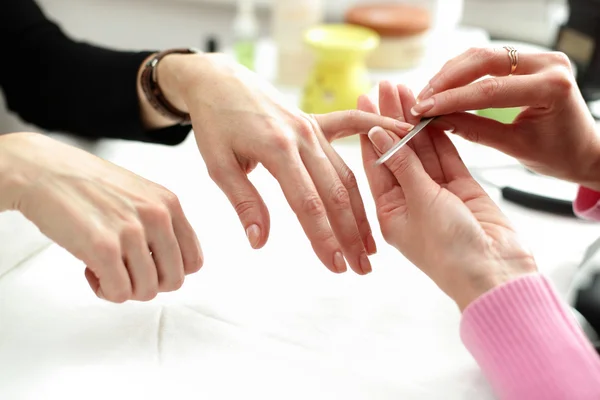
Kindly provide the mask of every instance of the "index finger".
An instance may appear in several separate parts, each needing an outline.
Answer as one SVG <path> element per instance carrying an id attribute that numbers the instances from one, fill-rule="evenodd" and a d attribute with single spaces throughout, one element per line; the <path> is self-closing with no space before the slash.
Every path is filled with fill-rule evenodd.
<path id="1" fill-rule="evenodd" d="M 363 110 L 349 110 L 345 111 L 340 111 L 327 114 L 321 114 L 313 116 L 319 125 L 323 133 L 329 142 L 361 132 L 365 133 L 375 126 L 379 126 L 385 129 L 399 134 L 403 134 L 411 130 L 414 126 L 403 121 L 399 121 L 393 118 L 382 116 L 376 113 L 361 111 Z"/>

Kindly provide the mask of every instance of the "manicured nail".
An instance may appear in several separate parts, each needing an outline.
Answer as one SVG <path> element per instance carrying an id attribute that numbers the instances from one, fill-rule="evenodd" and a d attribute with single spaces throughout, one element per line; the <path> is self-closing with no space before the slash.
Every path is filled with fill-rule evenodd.
<path id="1" fill-rule="evenodd" d="M 455 126 L 452 124 L 442 119 L 438 119 L 433 122 L 433 126 L 434 126 L 447 132 L 451 133 L 455 131 Z"/>
<path id="2" fill-rule="evenodd" d="M 379 127 L 374 127 L 369 131 L 368 136 L 370 140 L 375 147 L 380 153 L 384 153 L 390 148 L 391 148 L 393 144 L 393 140 L 387 132 L 383 129 Z"/>
<path id="3" fill-rule="evenodd" d="M 402 131 L 407 132 L 413 129 L 414 127 L 415 126 L 409 123 L 400 121 L 396 121 L 395 124 L 395 125 L 397 129 Z"/>
<path id="4" fill-rule="evenodd" d="M 372 255 L 376 253 L 377 251 L 377 247 L 373 237 L 372 234 L 369 234 L 366 240 L 366 249 L 368 253 L 368 255 Z"/>
<path id="5" fill-rule="evenodd" d="M 431 97 L 434 93 L 434 91 L 432 87 L 428 84 L 421 92 L 417 98 L 418 101 L 423 101 Z"/>
<path id="6" fill-rule="evenodd" d="M 334 254 L 334 266 L 336 270 L 338 273 L 342 273 L 347 271 L 347 268 L 346 263 L 342 254 L 340 251 L 339 251 Z"/>
<path id="7" fill-rule="evenodd" d="M 372 269 L 371 264 L 366 253 L 363 253 L 360 257 L 359 261 L 362 272 L 365 274 L 372 272 Z"/>
<path id="8" fill-rule="evenodd" d="M 257 248 L 258 245 L 260 240 L 260 229 L 257 224 L 253 224 L 246 229 L 246 234 L 250 243 L 253 248 Z"/>
<path id="9" fill-rule="evenodd" d="M 431 110 L 434 106 L 435 102 L 434 103 L 434 98 L 430 98 L 417 103 L 411 110 L 411 114 L 414 116 L 419 116 Z"/>

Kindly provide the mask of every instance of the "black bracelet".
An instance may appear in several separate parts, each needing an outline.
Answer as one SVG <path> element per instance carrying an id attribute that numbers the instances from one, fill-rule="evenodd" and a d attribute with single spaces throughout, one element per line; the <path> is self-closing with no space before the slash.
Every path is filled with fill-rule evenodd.
<path id="1" fill-rule="evenodd" d="M 178 109 L 168 101 L 162 92 L 157 82 L 156 69 L 161 59 L 170 54 L 194 54 L 200 51 L 192 48 L 176 48 L 162 51 L 154 55 L 145 65 L 140 78 L 141 82 L 141 86 L 146 97 L 152 107 L 162 115 L 172 120 L 177 121 L 181 124 L 190 124 L 191 120 L 190 115 Z"/>

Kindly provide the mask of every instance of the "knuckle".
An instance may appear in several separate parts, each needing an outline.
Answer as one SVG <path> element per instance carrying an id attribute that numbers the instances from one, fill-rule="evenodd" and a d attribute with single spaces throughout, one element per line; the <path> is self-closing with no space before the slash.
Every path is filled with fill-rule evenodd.
<path id="1" fill-rule="evenodd" d="M 477 86 L 480 91 L 484 95 L 488 97 L 494 97 L 500 94 L 503 88 L 502 84 L 497 78 L 491 77 L 478 82 Z"/>
<path id="2" fill-rule="evenodd" d="M 121 229 L 121 237 L 127 239 L 137 239 L 145 237 L 145 231 L 144 227 L 140 221 L 136 220 L 125 222 Z"/>
<path id="3" fill-rule="evenodd" d="M 209 176 L 213 181 L 217 183 L 221 182 L 227 178 L 228 165 L 222 161 L 214 161 L 207 164 L 207 169 Z"/>
<path id="4" fill-rule="evenodd" d="M 162 291 L 167 292 L 175 291 L 179 289 L 183 286 L 185 278 L 185 276 L 183 273 L 176 275 L 168 279 L 166 279 L 161 288 Z"/>
<path id="5" fill-rule="evenodd" d="M 400 176 L 406 173 L 406 171 L 410 168 L 411 164 L 409 161 L 408 157 L 403 157 L 400 151 L 395 157 L 388 161 L 388 167 L 396 176 Z"/>
<path id="6" fill-rule="evenodd" d="M 234 208 L 236 212 L 240 217 L 249 213 L 250 213 L 258 208 L 258 205 L 256 201 L 252 200 L 241 200 L 239 201 L 238 201 L 234 204 Z"/>
<path id="7" fill-rule="evenodd" d="M 98 232 L 93 235 L 91 239 L 91 246 L 94 252 L 99 255 L 103 258 L 113 260 L 121 257 L 121 249 L 119 241 L 114 238 L 110 233 L 106 232 Z"/>
<path id="8" fill-rule="evenodd" d="M 158 288 L 156 287 L 150 287 L 152 288 L 145 289 L 141 294 L 137 296 L 138 300 L 143 301 L 150 301 L 154 299 L 157 296 L 158 292 Z"/>
<path id="9" fill-rule="evenodd" d="M 110 301 L 116 303 L 123 303 L 128 300 L 132 298 L 132 293 L 131 288 L 125 285 L 122 286 L 111 293 L 106 293 L 106 298 Z"/>
<path id="10" fill-rule="evenodd" d="M 190 259 L 194 261 L 188 261 L 184 262 L 184 266 L 185 274 L 192 274 L 197 272 L 202 268 L 203 264 L 203 259 L 199 251 L 196 256 Z"/>
<path id="11" fill-rule="evenodd" d="M 559 95 L 565 94 L 572 90 L 574 85 L 572 75 L 564 68 L 560 67 L 551 69 L 546 75 L 547 86 L 552 93 Z"/>
<path id="12" fill-rule="evenodd" d="M 339 209 L 343 209 L 349 207 L 350 203 L 349 194 L 346 188 L 340 182 L 333 185 L 330 191 L 330 197 L 331 201 L 335 208 Z"/>
<path id="13" fill-rule="evenodd" d="M 286 154 L 292 151 L 295 146 L 295 144 L 291 138 L 287 135 L 282 132 L 277 133 L 273 134 L 268 143 L 268 145 L 272 151 L 279 153 L 284 153 Z"/>
<path id="14" fill-rule="evenodd" d="M 567 68 L 567 70 L 571 72 L 572 70 L 572 66 L 571 62 L 569 58 L 565 53 L 557 51 L 554 51 L 549 54 L 553 62 L 553 64 L 563 67 Z"/>
<path id="15" fill-rule="evenodd" d="M 313 141 L 315 136 L 314 131 L 313 125 L 306 119 L 301 117 L 296 120 L 296 131 L 299 138 L 304 142 L 309 143 Z"/>
<path id="16" fill-rule="evenodd" d="M 302 212 L 310 216 L 319 216 L 323 215 L 324 211 L 323 202 L 319 197 L 314 195 L 310 195 L 302 200 L 301 208 Z"/>
<path id="17" fill-rule="evenodd" d="M 177 195 L 169 190 L 165 189 L 164 188 L 162 195 L 161 195 L 163 203 L 165 204 L 168 210 L 177 210 L 181 208 L 181 204 L 179 199 Z M 163 211 L 168 211 L 166 210 L 160 210 Z"/>
<path id="18" fill-rule="evenodd" d="M 171 217 L 170 212 L 168 206 L 159 203 L 157 204 L 153 204 L 147 205 L 139 210 L 140 215 L 152 225 L 160 227 L 170 226 L 171 222 Z"/>
<path id="19" fill-rule="evenodd" d="M 463 138 L 471 142 L 475 143 L 479 143 L 480 141 L 480 134 L 478 130 L 467 127 L 469 128 L 462 129 L 459 133 Z"/>
<path id="20" fill-rule="evenodd" d="M 340 178 L 345 187 L 349 190 L 353 190 L 358 188 L 358 183 L 355 175 L 345 164 L 341 166 L 339 173 Z"/>

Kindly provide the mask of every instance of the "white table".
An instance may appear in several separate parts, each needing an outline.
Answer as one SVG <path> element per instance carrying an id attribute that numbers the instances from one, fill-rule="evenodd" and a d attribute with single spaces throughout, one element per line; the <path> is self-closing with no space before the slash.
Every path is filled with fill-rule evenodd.
<path id="1" fill-rule="evenodd" d="M 374 272 L 366 277 L 330 274 L 318 261 L 276 183 L 262 167 L 250 175 L 271 210 L 271 237 L 263 251 L 251 250 L 234 211 L 218 188 L 211 182 L 191 136 L 176 148 L 108 140 L 96 144 L 94 152 L 160 183 L 177 193 L 202 243 L 206 261 L 200 273 L 188 278 L 181 291 L 160 296 L 152 302 L 114 305 L 97 300 L 85 283 L 82 264 L 35 232 L 23 233 L 31 227 L 14 222 L 6 230 L 6 221 L 16 216 L 5 213 L 0 239 L 10 257 L 0 258 L 0 274 L 19 259 L 28 258 L 0 277 L 0 399 L 142 398 L 205 399 L 257 398 L 268 399 L 489 399 L 493 398 L 474 361 L 464 349 L 458 337 L 459 312 L 425 276 L 382 240 L 355 141 L 347 140 L 335 146 L 357 177 L 380 252 L 372 258 Z M 589 223 L 530 211 L 501 201 L 494 189 L 489 190 L 537 255 L 540 268 L 563 290 L 586 246 L 596 238 L 597 228 Z M 461 152 L 469 166 L 507 162 L 495 152 L 460 142 Z"/>

